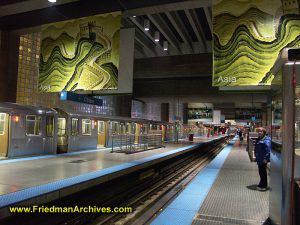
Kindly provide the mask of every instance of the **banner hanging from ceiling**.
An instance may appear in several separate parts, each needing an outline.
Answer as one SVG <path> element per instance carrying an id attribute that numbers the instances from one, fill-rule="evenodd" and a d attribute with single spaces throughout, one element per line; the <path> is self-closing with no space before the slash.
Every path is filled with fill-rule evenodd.
<path id="1" fill-rule="evenodd" d="M 214 39 L 213 56 L 213 86 L 247 86 L 270 85 L 274 76 L 270 71 L 283 48 L 300 46 L 300 18 L 298 1 L 264 0 L 213 0 L 213 33 Z"/>
<path id="2" fill-rule="evenodd" d="M 40 58 L 38 87 L 40 92 L 49 92 L 72 91 L 81 90 L 79 91 L 111 90 L 118 89 L 119 50 L 120 46 L 120 36 L 121 16 L 121 12 L 117 12 L 70 20 L 56 23 L 48 24 L 42 27 L 41 36 L 41 43 Z"/>

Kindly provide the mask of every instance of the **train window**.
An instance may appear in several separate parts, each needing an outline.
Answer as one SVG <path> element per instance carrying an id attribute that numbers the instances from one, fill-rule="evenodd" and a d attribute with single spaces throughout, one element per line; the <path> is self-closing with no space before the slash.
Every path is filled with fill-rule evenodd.
<path id="1" fill-rule="evenodd" d="M 5 120 L 6 114 L 4 113 L 0 113 L 0 135 L 3 135 L 5 132 Z"/>
<path id="2" fill-rule="evenodd" d="M 126 128 L 124 123 L 120 123 L 120 134 L 125 134 L 126 132 Z"/>
<path id="3" fill-rule="evenodd" d="M 112 134 L 119 134 L 119 123 L 117 122 L 113 122 L 112 125 Z"/>
<path id="4" fill-rule="evenodd" d="M 64 136 L 66 133 L 66 119 L 64 118 L 58 118 L 58 136 Z"/>
<path id="5" fill-rule="evenodd" d="M 54 135 L 54 116 L 47 116 L 46 119 L 46 136 L 49 137 L 53 137 Z"/>
<path id="6" fill-rule="evenodd" d="M 43 119 L 39 116 L 33 115 L 27 115 L 26 118 L 26 134 L 29 135 L 41 135 L 41 119 Z"/>
<path id="7" fill-rule="evenodd" d="M 71 133 L 74 137 L 75 136 L 79 134 L 79 128 L 78 119 L 76 118 L 72 118 L 72 120 L 71 124 L 72 122 L 71 127 Z"/>
<path id="8" fill-rule="evenodd" d="M 105 126 L 104 121 L 98 121 L 98 133 L 101 134 L 99 133 L 104 133 L 104 124 Z"/>
<path id="9" fill-rule="evenodd" d="M 82 135 L 91 135 L 91 120 L 89 119 L 82 119 Z"/>
<path id="10" fill-rule="evenodd" d="M 128 135 L 129 134 L 131 133 L 130 128 L 131 124 L 130 123 L 126 123 L 125 127 L 125 131 Z"/>
<path id="11" fill-rule="evenodd" d="M 142 124 L 141 127 L 141 133 L 144 134 L 146 133 L 146 128 L 145 124 Z"/>

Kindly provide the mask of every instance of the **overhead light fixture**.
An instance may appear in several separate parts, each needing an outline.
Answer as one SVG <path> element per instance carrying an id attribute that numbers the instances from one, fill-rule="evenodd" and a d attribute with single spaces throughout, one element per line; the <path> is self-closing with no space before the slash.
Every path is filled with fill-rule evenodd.
<path id="1" fill-rule="evenodd" d="M 163 42 L 163 47 L 164 51 L 167 51 L 168 49 L 168 42 L 166 41 Z"/>
<path id="2" fill-rule="evenodd" d="M 137 18 L 136 17 L 134 14 L 133 18 Z"/>
<path id="3" fill-rule="evenodd" d="M 145 31 L 149 31 L 150 29 L 150 22 L 147 18 L 145 21 L 144 19 L 144 29 Z"/>
<path id="4" fill-rule="evenodd" d="M 300 62 L 289 62 L 285 63 L 285 65 L 289 65 L 300 64 Z"/>
<path id="5" fill-rule="evenodd" d="M 57 1 L 55 0 L 48 0 L 48 2 L 55 3 Z"/>
<path id="6" fill-rule="evenodd" d="M 159 42 L 160 38 L 160 34 L 157 30 L 154 35 L 154 38 L 155 42 Z"/>

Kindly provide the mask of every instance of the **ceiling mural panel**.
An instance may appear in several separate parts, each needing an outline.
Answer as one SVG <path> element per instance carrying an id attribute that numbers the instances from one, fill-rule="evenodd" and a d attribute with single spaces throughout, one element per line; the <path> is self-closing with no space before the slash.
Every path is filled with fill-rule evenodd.
<path id="1" fill-rule="evenodd" d="M 274 76 L 270 71 L 282 49 L 286 47 L 295 47 L 300 45 L 300 17 L 298 11 L 298 2 L 292 5 L 287 2 L 279 0 L 214 0 L 213 7 L 213 13 L 214 59 L 213 86 L 245 86 L 270 85 Z"/>

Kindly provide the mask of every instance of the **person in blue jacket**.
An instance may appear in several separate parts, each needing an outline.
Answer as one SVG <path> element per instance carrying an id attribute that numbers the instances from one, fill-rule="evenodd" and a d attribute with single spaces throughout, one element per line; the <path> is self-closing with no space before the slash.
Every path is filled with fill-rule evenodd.
<path id="1" fill-rule="evenodd" d="M 257 187 L 257 190 L 264 191 L 266 191 L 268 186 L 267 179 L 267 169 L 266 171 L 267 164 L 270 160 L 271 141 L 270 137 L 266 135 L 266 129 L 262 128 L 258 128 L 258 138 L 256 142 L 255 148 L 255 152 L 256 160 L 258 167 L 260 179 L 260 182 Z"/>

